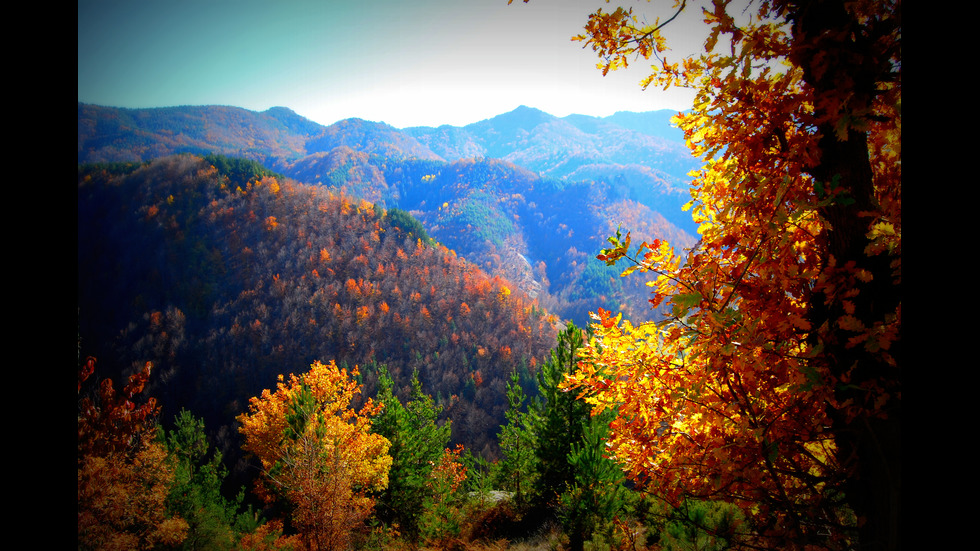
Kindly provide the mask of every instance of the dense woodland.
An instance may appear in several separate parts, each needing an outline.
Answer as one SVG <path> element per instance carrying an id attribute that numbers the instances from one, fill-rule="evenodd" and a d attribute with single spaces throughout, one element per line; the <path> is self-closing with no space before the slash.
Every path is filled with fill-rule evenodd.
<path id="1" fill-rule="evenodd" d="M 556 319 L 500 278 L 490 277 L 449 250 L 405 229 L 414 219 L 380 211 L 366 201 L 272 176 L 255 163 L 212 158 L 227 165 L 225 174 L 200 157 L 182 156 L 158 160 L 127 174 L 112 174 L 110 169 L 92 165 L 80 171 L 79 202 L 79 291 L 79 329 L 84 351 L 122 369 L 112 376 L 127 374 L 126 368 L 152 360 L 158 369 L 149 391 L 161 400 L 168 418 L 184 407 L 205 418 L 211 427 L 229 435 L 231 419 L 245 407 L 248 398 L 271 386 L 280 373 L 301 370 L 315 360 L 330 358 L 344 367 L 359 366 L 368 395 L 376 388 L 378 364 L 383 364 L 403 386 L 415 372 L 454 423 L 454 440 L 482 453 L 495 454 L 494 429 L 503 421 L 505 380 L 515 370 L 526 379 L 554 342 Z"/>
<path id="2" fill-rule="evenodd" d="M 101 525 L 92 517 L 80 523 L 80 538 L 112 547 L 166 546 L 176 534 L 187 534 L 183 546 L 212 547 L 258 546 L 261 537 L 282 547 L 319 545 L 289 536 L 305 527 L 279 492 L 243 492 L 255 484 L 262 465 L 238 432 L 250 410 L 249 399 L 277 386 L 278 377 L 291 372 L 302 378 L 310 365 L 323 361 L 352 386 L 341 409 L 389 404 L 375 414 L 373 433 L 383 435 L 393 448 L 387 489 L 370 493 L 377 504 L 371 515 L 388 530 L 347 529 L 344 544 L 387 547 L 423 543 L 454 546 L 467 539 L 498 542 L 530 532 L 537 540 L 583 544 L 594 529 L 615 540 L 638 526 L 611 523 L 583 500 L 613 500 L 604 507 L 628 507 L 665 534 L 673 514 L 663 505 L 629 493 L 617 468 L 600 454 L 602 425 L 592 421 L 585 404 L 557 387 L 573 369 L 583 335 L 573 325 L 556 341 L 564 323 L 506 279 L 488 274 L 430 237 L 426 228 L 450 227 L 455 234 L 498 231 L 488 213 L 488 193 L 465 189 L 458 180 L 478 167 L 500 186 L 509 185 L 543 202 L 532 207 L 515 192 L 505 207 L 540 221 L 551 208 L 589 218 L 587 195 L 578 205 L 559 204 L 546 186 L 563 185 L 497 160 L 469 161 L 453 172 L 426 160 L 394 163 L 390 178 L 411 201 L 426 202 L 455 185 L 463 206 L 426 225 L 402 209 L 383 209 L 332 187 L 298 183 L 246 159 L 185 154 L 147 162 L 79 165 L 78 216 L 80 411 L 92 413 L 86 435 L 121 431 L 140 442 L 97 454 L 172 454 L 176 466 L 153 474 L 160 480 L 143 499 L 156 516 Z M 98 471 L 85 474 L 79 503 L 101 519 L 112 518 L 117 504 L 91 486 L 122 484 L 136 474 Z M 597 475 L 611 494 L 583 489 L 571 461 L 561 450 L 576 446 L 603 468 Z M 610 280 L 607 267 L 582 251 L 570 260 L 599 296 Z M 122 411 L 127 403 L 143 404 L 126 426 L 111 421 L 113 402 Z M 139 537 L 104 543 L 125 522 L 137 522 Z M 492 237 L 482 240 L 486 255 L 503 264 Z M 80 435 L 80 461 L 95 453 Z M 160 422 L 161 439 L 153 440 L 154 418 Z M 408 184 L 416 180 L 432 184 L 420 191 Z M 559 248 L 571 242 L 562 235 L 553 239 Z M 113 394 L 113 381 L 131 383 Z M 286 411 L 297 397 L 285 392 Z M 549 281 L 543 262 L 536 275 Z"/>
<path id="3" fill-rule="evenodd" d="M 702 167 L 691 175 L 688 209 L 698 242 L 667 214 L 682 202 L 671 172 L 685 166 L 660 139 L 639 131 L 643 117 L 557 118 L 526 108 L 463 128 L 398 130 L 354 119 L 323 128 L 279 107 L 260 114 L 232 108 L 113 109 L 79 104 L 78 226 L 78 549 L 832 549 L 901 549 L 901 5 L 891 1 L 764 2 L 744 21 L 722 0 L 702 11 L 710 33 L 703 55 L 668 64 L 661 25 L 640 28 L 630 9 L 593 13 L 579 39 L 599 55 L 604 72 L 643 58 L 659 60 L 642 86 L 692 86 L 700 92 L 694 110 L 674 118 Z M 636 164 L 617 156 L 631 146 L 639 152 Z"/>
<path id="4" fill-rule="evenodd" d="M 693 245 L 696 226 L 681 207 L 690 199 L 681 182 L 696 165 L 661 112 L 652 115 L 624 113 L 603 120 L 590 117 L 558 118 L 527 107 L 464 127 L 418 128 L 399 130 L 383 124 L 350 118 L 324 128 L 281 107 L 258 113 L 235 108 L 214 106 L 130 110 L 79 104 L 79 162 L 139 162 L 178 152 L 215 153 L 252 159 L 297 181 L 321 185 L 386 209 L 404 210 L 423 222 L 431 236 L 485 271 L 508 280 L 557 316 L 585 325 L 594 303 L 626 312 L 635 320 L 656 318 L 658 313 L 647 308 L 643 283 L 620 279 L 616 269 L 606 269 L 593 258 L 608 236 L 621 226 L 643 239 L 666 238 L 680 248 Z"/>
<path id="5" fill-rule="evenodd" d="M 390 528 L 379 532 L 346 527 L 345 545 L 388 546 L 426 542 L 458 545 L 463 537 L 502 539 L 532 528 L 539 538 L 563 539 L 564 526 L 598 526 L 611 535 L 617 528 L 601 521 L 572 495 L 576 474 L 560 450 L 588 444 L 583 431 L 589 427 L 593 454 L 601 448 L 585 404 L 557 387 L 574 367 L 574 351 L 583 344 L 580 330 L 570 326 L 552 355 L 561 322 L 506 281 L 488 275 L 429 238 L 423 225 L 403 210 L 382 211 L 366 201 L 283 178 L 253 162 L 224 157 L 183 155 L 144 163 L 80 166 L 78 203 L 80 411 L 80 460 L 117 454 L 175 454 L 177 465 L 153 474 L 160 480 L 144 498 L 156 517 L 99 525 L 122 508 L 96 487 L 132 479 L 136 474 L 97 470 L 80 475 L 80 509 L 90 508 L 94 517 L 79 522 L 82 540 L 102 542 L 127 522 L 138 522 L 137 540 L 120 536 L 120 547 L 167 546 L 175 534 L 189 534 L 183 545 L 211 547 L 260 545 L 253 538 L 278 538 L 278 545 L 330 545 L 291 538 L 291 532 L 309 533 L 280 489 L 245 495 L 260 473 L 285 459 L 266 460 L 249 442 L 248 418 L 260 410 L 248 400 L 274 388 L 282 374 L 295 373 L 305 382 L 307 368 L 327 357 L 335 385 L 348 384 L 340 409 L 366 408 L 374 416 L 372 431 L 388 439 L 392 461 L 386 489 L 372 491 L 378 521 Z M 312 384 L 312 380 L 281 393 L 280 415 L 299 407 L 297 390 Z M 594 454 L 611 488 L 624 482 L 608 460 Z M 573 500 L 578 508 L 574 518 L 556 517 L 560 499 Z M 116 432 L 118 440 L 138 439 L 105 451 L 97 438 Z M 143 404 L 122 423 L 113 421 L 130 403 Z M 502 502 L 490 490 L 511 492 L 515 500 Z M 153 420 L 160 419 L 161 439 L 154 441 Z M 111 381 L 131 383 L 115 393 Z M 538 445 L 542 434 L 558 440 Z"/>

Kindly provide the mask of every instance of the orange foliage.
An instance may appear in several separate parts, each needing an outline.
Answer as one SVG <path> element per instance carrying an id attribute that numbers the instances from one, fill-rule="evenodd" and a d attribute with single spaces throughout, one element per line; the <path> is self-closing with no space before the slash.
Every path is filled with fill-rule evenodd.
<path id="1" fill-rule="evenodd" d="M 433 468 L 430 474 L 429 488 L 438 488 L 442 491 L 434 492 L 436 499 L 444 499 L 453 496 L 467 477 L 467 468 L 462 464 L 461 459 L 464 448 L 460 443 L 453 450 L 445 449 L 438 463 L 429 462 Z"/>
<path id="2" fill-rule="evenodd" d="M 349 545 L 351 532 L 369 515 L 374 503 L 369 493 L 383 490 L 387 485 L 391 458 L 388 454 L 390 443 L 384 437 L 371 433 L 371 417 L 380 410 L 370 399 L 358 413 L 349 407 L 360 388 L 346 371 L 338 368 L 333 361 L 328 364 L 315 362 L 307 373 L 300 376 L 290 375 L 288 383 L 281 378 L 274 393 L 268 390 L 250 400 L 249 413 L 239 416 L 240 430 L 245 439 L 243 449 L 257 457 L 262 463 L 264 485 L 258 488 L 260 495 L 267 500 L 283 497 L 293 503 L 292 522 L 301 532 L 308 548 L 343 549 Z"/>
<path id="3" fill-rule="evenodd" d="M 132 376 L 120 394 L 114 390 L 111 380 L 105 378 L 99 386 L 98 399 L 80 398 L 78 406 L 78 543 L 80 548 L 92 548 L 121 550 L 154 548 L 160 545 L 179 545 L 187 536 L 188 524 L 184 519 L 167 515 L 166 500 L 174 475 L 165 450 L 155 439 L 154 417 L 159 409 L 152 398 L 138 407 L 134 402 L 135 396 L 141 392 L 150 374 L 151 367 L 148 362 L 142 371 Z M 95 358 L 89 358 L 79 371 L 78 388 L 80 393 L 84 383 L 95 371 Z"/>
<path id="4" fill-rule="evenodd" d="M 283 522 L 278 519 L 273 519 L 259 526 L 253 534 L 244 534 L 239 542 L 239 546 L 244 550 L 249 551 L 277 551 L 285 549 L 301 549 L 304 543 L 300 535 L 282 536 L 283 526 Z"/>
<path id="5" fill-rule="evenodd" d="M 623 275 L 636 271 L 652 274 L 653 306 L 668 305 L 672 317 L 663 323 L 634 325 L 602 310 L 595 317 L 595 334 L 573 383 L 588 391 L 597 409 L 618 408 L 611 435 L 611 450 L 646 487 L 678 506 L 683 498 L 723 499 L 738 503 L 754 528 L 744 541 L 758 548 L 843 548 L 874 543 L 897 548 L 900 504 L 901 293 L 901 8 L 899 0 L 790 2 L 767 0 L 736 10 L 729 0 L 716 0 L 702 14 L 709 31 L 703 55 L 669 61 L 659 19 L 648 27 L 629 9 L 594 13 L 582 37 L 603 59 L 603 72 L 625 66 L 637 56 L 658 58 L 644 84 L 691 86 L 699 92 L 692 112 L 676 117 L 693 152 L 705 162 L 693 181 L 691 209 L 702 240 L 684 255 L 659 240 L 631 250 L 630 235 L 617 234 L 599 258 L 610 264 L 623 260 L 630 264 Z M 675 2 L 678 14 L 688 4 Z"/>
<path id="6" fill-rule="evenodd" d="M 356 313 L 356 321 L 359 325 L 362 324 L 369 318 L 371 309 L 369 305 L 365 305 L 357 308 Z"/>
<path id="7" fill-rule="evenodd" d="M 348 294 L 354 297 L 359 297 L 361 294 L 361 289 L 358 282 L 353 279 L 348 279 L 345 284 Z"/>
<path id="8" fill-rule="evenodd" d="M 128 384 L 119 393 L 115 390 L 111 379 L 104 379 L 99 386 L 98 396 L 96 400 L 86 396 L 79 399 L 78 434 L 79 458 L 84 455 L 103 455 L 111 453 L 127 453 L 139 448 L 141 444 L 140 437 L 143 433 L 150 431 L 155 427 L 155 417 L 159 411 L 155 398 L 148 398 L 144 404 L 137 406 L 134 402 L 137 395 L 141 393 L 151 373 L 152 366 L 148 361 L 142 370 L 131 376 Z M 89 357 L 79 371 L 78 390 L 80 392 L 85 381 L 94 374 L 96 362 L 95 358 Z"/>

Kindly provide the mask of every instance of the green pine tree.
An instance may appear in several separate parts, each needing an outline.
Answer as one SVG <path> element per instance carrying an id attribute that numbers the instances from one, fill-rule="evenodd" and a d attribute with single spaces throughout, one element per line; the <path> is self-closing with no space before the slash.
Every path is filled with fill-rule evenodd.
<path id="1" fill-rule="evenodd" d="M 389 485 L 379 498 L 376 505 L 377 514 L 383 521 L 393 524 L 397 523 L 402 533 L 413 539 L 418 539 L 420 532 L 420 520 L 424 511 L 423 506 L 432 490 L 430 482 L 433 466 L 438 463 L 449 441 L 451 428 L 448 422 L 440 426 L 436 421 L 441 408 L 435 405 L 431 397 L 423 393 L 416 372 L 413 376 L 409 401 L 403 406 L 394 392 L 392 379 L 384 366 L 379 368 L 378 400 L 384 404 L 384 409 L 373 421 L 373 431 L 389 439 L 391 446 L 389 452 L 393 460 L 389 475 Z"/>
<path id="2" fill-rule="evenodd" d="M 556 346 L 538 373 L 539 394 L 532 408 L 532 425 L 537 436 L 536 456 L 538 475 L 535 487 L 535 499 L 537 504 L 552 508 L 556 507 L 560 496 L 574 483 L 575 475 L 573 467 L 567 459 L 574 446 L 582 441 L 587 421 L 590 417 L 590 408 L 584 401 L 576 399 L 576 394 L 559 388 L 566 376 L 574 371 L 576 366 L 576 351 L 583 346 L 582 331 L 571 323 L 559 334 Z"/>
<path id="3" fill-rule="evenodd" d="M 573 551 L 582 551 L 584 543 L 603 523 L 616 517 L 626 504 L 626 490 L 623 486 L 624 474 L 619 465 L 604 455 L 608 425 L 616 413 L 608 410 L 601 415 L 592 418 L 586 423 L 582 441 L 575 444 L 567 459 L 574 473 L 574 480 L 562 495 L 560 515 L 570 539 L 570 546 Z"/>
<path id="4" fill-rule="evenodd" d="M 229 471 L 223 464 L 221 451 L 215 450 L 208 460 L 209 450 L 203 420 L 195 418 L 188 410 L 183 410 L 175 417 L 175 429 L 160 435 L 175 462 L 175 478 L 167 499 L 169 512 L 180 516 L 188 522 L 189 528 L 188 535 L 180 548 L 185 549 L 235 549 L 241 535 L 254 532 L 259 523 L 257 515 L 249 509 L 241 512 L 244 490 L 240 491 L 234 500 L 228 500 L 221 494 L 221 486 Z"/>
<path id="5" fill-rule="evenodd" d="M 506 413 L 507 424 L 501 428 L 499 435 L 499 443 L 503 457 L 498 466 L 498 487 L 514 492 L 514 502 L 520 510 L 526 505 L 537 477 L 537 462 L 536 449 L 537 441 L 532 424 L 532 413 L 526 410 L 526 396 L 520 384 L 520 374 L 514 370 L 507 388 L 508 409 Z"/>
<path id="6" fill-rule="evenodd" d="M 736 505 L 718 501 L 687 500 L 667 515 L 661 531 L 659 544 L 664 551 L 723 551 L 736 547 L 738 526 L 743 523 L 744 517 Z"/>
<path id="7" fill-rule="evenodd" d="M 610 520 L 618 514 L 626 502 L 622 471 L 614 461 L 604 456 L 608 425 L 615 413 L 611 411 L 593 418 L 590 406 L 574 392 L 562 388 L 565 378 L 578 368 L 577 350 L 583 346 L 583 332 L 571 323 L 559 334 L 556 346 L 538 374 L 539 397 L 531 409 L 531 425 L 536 435 L 534 459 L 537 465 L 535 492 L 536 503 L 557 513 L 570 540 L 573 551 L 580 551 L 602 522 Z"/>

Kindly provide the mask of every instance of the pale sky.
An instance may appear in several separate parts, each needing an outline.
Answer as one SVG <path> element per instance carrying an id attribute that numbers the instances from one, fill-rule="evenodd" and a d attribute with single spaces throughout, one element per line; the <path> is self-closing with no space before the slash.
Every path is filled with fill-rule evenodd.
<path id="1" fill-rule="evenodd" d="M 527 105 L 561 117 L 573 113 L 604 116 L 620 111 L 680 110 L 690 108 L 693 94 L 685 90 L 640 89 L 638 82 L 649 72 L 649 62 L 641 60 L 627 71 L 600 75 L 595 54 L 570 38 L 581 31 L 595 7 L 616 8 L 599 0 L 517 0 L 511 5 L 499 0 L 78 0 L 78 101 L 108 106 L 141 108 L 181 105 L 230 105 L 258 111 L 281 105 L 324 125 L 353 116 L 398 127 L 470 124 Z M 673 2 L 663 1 L 662 17 Z M 631 4 L 650 12 L 648 3 Z"/>

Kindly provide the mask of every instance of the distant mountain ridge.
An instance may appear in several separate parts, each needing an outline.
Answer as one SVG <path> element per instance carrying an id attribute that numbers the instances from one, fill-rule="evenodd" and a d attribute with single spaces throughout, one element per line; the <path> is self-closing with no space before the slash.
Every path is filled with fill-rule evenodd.
<path id="1" fill-rule="evenodd" d="M 254 160 L 283 175 L 368 200 L 382 207 L 406 210 L 423 223 L 431 236 L 489 272 L 506 278 L 556 314 L 584 325 L 597 304 L 611 310 L 645 304 L 646 287 L 625 284 L 616 271 L 595 260 L 595 254 L 619 227 L 632 232 L 634 240 L 665 239 L 679 247 L 693 246 L 696 227 L 681 206 L 690 200 L 684 175 L 697 165 L 684 145 L 668 138 L 678 131 L 667 124 L 673 112 L 619 113 L 604 118 L 575 115 L 560 118 L 527 106 L 463 127 L 415 127 L 402 130 L 357 118 L 322 126 L 280 106 L 261 112 L 225 106 L 122 109 L 79 104 L 78 162 L 146 161 L 175 153 L 215 153 Z M 653 314 L 641 308 L 628 312 L 634 320 Z"/>
<path id="2" fill-rule="evenodd" d="M 356 119 L 349 119 L 327 126 L 305 119 L 286 107 L 274 107 L 261 113 L 229 106 L 190 106 L 138 109 L 107 107 L 78 103 L 78 163 L 144 161 L 179 153 L 214 153 L 236 156 L 271 164 L 329 150 L 344 145 L 369 153 L 398 158 L 439 158 L 416 140 L 389 125 Z"/>
<path id="3" fill-rule="evenodd" d="M 683 142 L 683 133 L 670 126 L 670 118 L 677 112 L 663 111 L 644 113 L 620 112 L 605 118 L 575 115 L 559 118 L 534 108 L 522 106 L 508 113 L 462 127 L 414 127 L 403 130 L 447 160 L 481 156 L 503 159 L 549 176 L 568 179 L 579 166 L 600 164 L 611 166 L 637 164 L 657 169 L 669 177 L 682 179 L 696 166 Z"/>
<path id="4" fill-rule="evenodd" d="M 303 181 L 318 171 L 302 176 L 292 173 L 291 166 L 312 167 L 315 159 L 301 159 L 343 147 L 380 158 L 442 160 L 449 162 L 470 158 L 498 158 L 551 177 L 567 181 L 605 181 L 625 188 L 627 196 L 663 213 L 669 221 L 694 234 L 696 230 L 688 215 L 678 216 L 679 206 L 688 201 L 687 191 L 688 173 L 699 166 L 683 142 L 682 132 L 669 124 L 675 112 L 667 110 L 642 113 L 618 112 L 605 118 L 574 114 L 561 118 L 527 106 L 467 126 L 413 127 L 400 130 L 386 124 L 351 118 L 326 126 L 307 120 L 286 107 L 274 107 L 262 112 L 223 106 L 194 106 L 141 109 L 127 109 L 78 104 L 78 162 L 145 161 L 177 153 L 215 153 L 251 159 Z"/>
<path id="5" fill-rule="evenodd" d="M 261 114 L 236 107 L 216 106 L 188 106 L 145 109 L 130 109 L 98 106 L 78 103 L 78 162 L 147 161 L 164 156 L 181 153 L 215 153 L 238 156 L 255 160 L 264 160 L 271 157 L 288 157 L 306 154 L 305 144 L 318 129 L 285 108 L 274 108 Z"/>
<path id="6" fill-rule="evenodd" d="M 554 157 L 578 157 L 620 164 L 671 165 L 689 158 L 680 130 L 670 126 L 670 117 L 677 113 L 667 110 L 643 113 L 619 112 L 605 118 L 574 114 L 561 118 L 524 105 L 510 112 L 464 126 L 412 127 L 399 130 L 390 125 L 353 118 L 325 126 L 305 118 L 285 107 L 273 107 L 261 113 L 231 106 L 187 106 L 140 109 L 117 108 L 78 103 L 78 162 L 145 161 L 171 154 L 186 152 L 238 155 L 257 161 L 287 161 L 342 146 L 385 157 L 454 160 L 476 157 L 500 158 L 550 176 L 565 177 L 571 172 L 560 168 L 569 164 Z M 683 177 L 687 173 L 665 172 Z"/>

